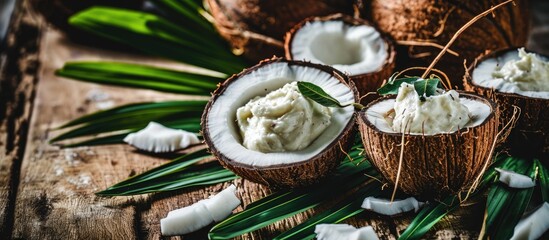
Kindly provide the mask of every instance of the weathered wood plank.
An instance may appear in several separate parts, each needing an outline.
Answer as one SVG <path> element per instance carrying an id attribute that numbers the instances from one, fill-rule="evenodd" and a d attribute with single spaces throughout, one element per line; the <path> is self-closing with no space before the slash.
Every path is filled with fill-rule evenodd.
<path id="1" fill-rule="evenodd" d="M 36 73 L 38 65 L 38 54 L 37 50 L 39 38 L 40 28 L 27 14 L 26 10 L 19 1 L 16 8 L 20 10 L 13 15 L 9 33 L 6 38 L 6 50 L 0 57 L 0 99 L 0 237 L 10 236 L 12 231 L 15 199 L 19 182 L 19 171 L 25 150 L 25 146 L 35 91 Z"/>
<path id="2" fill-rule="evenodd" d="M 147 61 L 141 57 L 129 54 L 112 53 L 69 44 L 56 31 L 46 30 L 41 45 L 40 60 L 42 64 L 39 74 L 40 79 L 24 158 L 21 168 L 21 179 L 17 196 L 13 237 L 27 239 L 129 239 L 138 238 L 139 214 L 136 210 L 136 202 L 141 201 L 142 197 L 120 198 L 98 198 L 93 193 L 128 177 L 132 173 L 143 171 L 166 161 L 162 159 L 135 153 L 133 149 L 123 145 L 88 148 L 62 149 L 48 144 L 47 140 L 60 132 L 51 130 L 60 124 L 77 117 L 97 110 L 104 102 L 94 102 L 90 94 L 107 94 L 114 105 L 118 105 L 131 102 L 163 100 L 181 98 L 180 96 L 144 90 L 124 89 L 84 83 L 58 78 L 53 75 L 54 70 L 61 67 L 64 62 L 69 60 L 110 59 L 114 56 L 119 60 L 132 61 Z M 157 59 L 148 59 L 158 64 L 164 62 Z"/>

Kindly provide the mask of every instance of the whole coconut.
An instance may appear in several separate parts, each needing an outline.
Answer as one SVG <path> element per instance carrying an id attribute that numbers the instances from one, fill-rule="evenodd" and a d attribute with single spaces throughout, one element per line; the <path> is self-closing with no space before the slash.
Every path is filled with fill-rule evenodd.
<path id="1" fill-rule="evenodd" d="M 415 1 L 397 0 L 369 0 L 360 4 L 363 15 L 377 23 L 380 30 L 387 33 L 397 41 L 422 42 L 430 42 L 445 46 L 456 31 L 475 16 L 505 0 L 488 0 L 484 1 L 470 0 L 459 1 L 455 0 L 440 1 L 432 0 L 419 0 Z M 453 76 L 449 78 L 456 80 L 451 84 L 461 87 L 463 83 L 459 81 L 464 74 L 465 70 L 463 63 L 465 59 L 469 64 L 477 56 L 487 50 L 506 48 L 513 46 L 524 46 L 527 40 L 529 24 L 527 0 L 515 0 L 514 4 L 508 4 L 494 11 L 492 16 L 484 17 L 467 29 L 450 48 L 459 54 L 459 58 L 447 53 L 435 67 Z M 427 66 L 441 50 L 431 46 L 412 45 L 408 44 L 400 44 L 399 53 L 400 60 L 397 64 L 401 67 L 414 66 Z"/>
<path id="2" fill-rule="evenodd" d="M 351 13 L 353 9 L 353 1 L 341 0 L 303 0 L 299 1 L 287 0 L 207 0 L 210 10 L 215 20 L 215 25 L 221 35 L 228 41 L 237 52 L 242 54 L 247 58 L 251 60 L 256 61 L 272 57 L 273 55 L 284 56 L 283 41 L 285 33 L 298 23 L 306 18 L 313 16 L 322 16 L 337 13 Z"/>

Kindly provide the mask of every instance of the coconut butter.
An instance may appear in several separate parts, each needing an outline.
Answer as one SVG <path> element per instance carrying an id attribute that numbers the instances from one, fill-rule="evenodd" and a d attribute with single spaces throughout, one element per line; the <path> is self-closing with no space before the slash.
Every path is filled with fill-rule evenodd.
<path id="1" fill-rule="evenodd" d="M 495 71 L 492 73 L 492 77 L 502 79 L 506 82 L 516 85 L 521 91 L 549 91 L 549 63 L 541 59 L 535 54 L 526 52 L 523 47 L 517 50 L 519 58 L 514 60 L 510 60 L 501 67 L 496 67 Z"/>
<path id="2" fill-rule="evenodd" d="M 252 99 L 242 107 L 237 109 L 236 117 L 238 126 L 241 134 L 243 146 L 251 150 L 267 153 L 268 152 L 275 152 L 294 151 L 303 149 L 310 145 L 331 123 L 331 113 L 330 109 L 308 99 L 301 94 L 297 86 L 297 82 L 291 82 L 276 90 L 269 93 L 263 97 L 258 96 Z"/>
<path id="3" fill-rule="evenodd" d="M 412 84 L 402 83 L 399 89 L 398 94 L 394 103 L 394 110 L 395 112 L 392 125 L 394 132 L 417 133 L 429 135 L 441 133 L 447 133 L 454 132 L 468 124 L 470 120 L 470 113 L 467 107 L 460 102 L 459 93 L 453 90 L 445 92 L 439 92 L 432 96 L 427 97 L 423 96 L 419 96 Z"/>

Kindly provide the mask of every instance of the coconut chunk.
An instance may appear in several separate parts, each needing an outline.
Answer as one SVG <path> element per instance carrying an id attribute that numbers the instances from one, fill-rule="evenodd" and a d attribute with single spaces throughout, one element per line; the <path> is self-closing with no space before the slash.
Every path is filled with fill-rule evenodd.
<path id="1" fill-rule="evenodd" d="M 186 148 L 191 145 L 197 144 L 201 143 L 196 134 L 182 130 L 168 128 L 156 122 L 150 122 L 147 127 L 135 133 L 128 134 L 124 139 L 125 142 L 141 150 L 158 153 L 163 152 L 170 152 Z"/>
<path id="2" fill-rule="evenodd" d="M 167 217 L 160 221 L 162 235 L 168 236 L 177 235 L 181 235 L 196 231 L 214 222 L 218 222 L 226 218 L 231 214 L 233 210 L 241 204 L 240 200 L 236 196 L 236 186 L 232 185 L 215 195 L 207 199 L 202 200 L 189 206 L 171 211 L 168 213 Z"/>
<path id="3" fill-rule="evenodd" d="M 537 210 L 521 219 L 514 229 L 514 233 L 510 240 L 523 240 L 527 239 L 530 240 L 539 239 L 549 228 L 549 202 L 544 202 Z"/>
<path id="4" fill-rule="evenodd" d="M 318 240 L 338 240 L 342 239 L 351 240 L 378 240 L 377 235 L 371 226 L 362 227 L 358 229 L 350 225 L 346 224 L 317 224 L 315 230 L 316 236 Z"/>
<path id="5" fill-rule="evenodd" d="M 510 187 L 513 188 L 530 188 L 535 186 L 535 182 L 529 177 L 512 171 L 496 168 L 495 170 L 499 172 L 500 173 L 499 177 L 499 181 L 504 183 Z"/>
<path id="6" fill-rule="evenodd" d="M 414 210 L 416 212 L 425 204 L 422 202 L 418 202 L 414 197 L 410 197 L 403 200 L 390 201 L 390 200 L 372 197 L 365 198 L 361 207 L 383 215 L 387 215 L 390 216 Z"/>

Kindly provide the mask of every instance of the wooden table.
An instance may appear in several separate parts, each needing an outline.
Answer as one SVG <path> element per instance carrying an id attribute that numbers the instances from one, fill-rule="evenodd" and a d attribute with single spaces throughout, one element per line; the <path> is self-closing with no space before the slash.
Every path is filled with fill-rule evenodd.
<path id="1" fill-rule="evenodd" d="M 89 99 L 88 95 L 93 91 L 109 94 L 109 100 L 116 105 L 132 102 L 190 98 L 185 96 L 160 93 L 152 91 L 128 89 L 78 82 L 56 77 L 52 72 L 70 60 L 94 59 L 138 62 L 178 68 L 186 67 L 179 64 L 146 56 L 109 51 L 87 46 L 77 45 L 67 40 L 57 31 L 47 27 L 24 7 L 19 6 L 8 37 L 8 51 L 3 55 L 0 79 L 1 86 L 0 125 L 0 239 L 161 239 L 159 221 L 171 210 L 189 205 L 227 187 L 228 183 L 176 192 L 127 197 L 101 198 L 93 194 L 134 174 L 164 163 L 168 160 L 138 153 L 131 147 L 123 145 L 62 149 L 48 144 L 47 140 L 59 133 L 53 129 L 66 121 L 98 110 L 99 103 Z M 480 230 L 485 202 L 476 202 L 446 217 L 424 237 L 430 239 L 475 238 Z M 393 218 L 364 213 L 346 222 L 358 226 L 372 225 L 381 239 L 395 239 L 407 226 L 414 214 Z M 268 239 L 295 225 L 314 213 L 314 209 L 242 237 L 244 239 Z M 270 193 L 268 188 L 243 180 L 234 180 L 244 206 Z M 181 238 L 185 239 L 204 239 L 208 229 Z"/>

